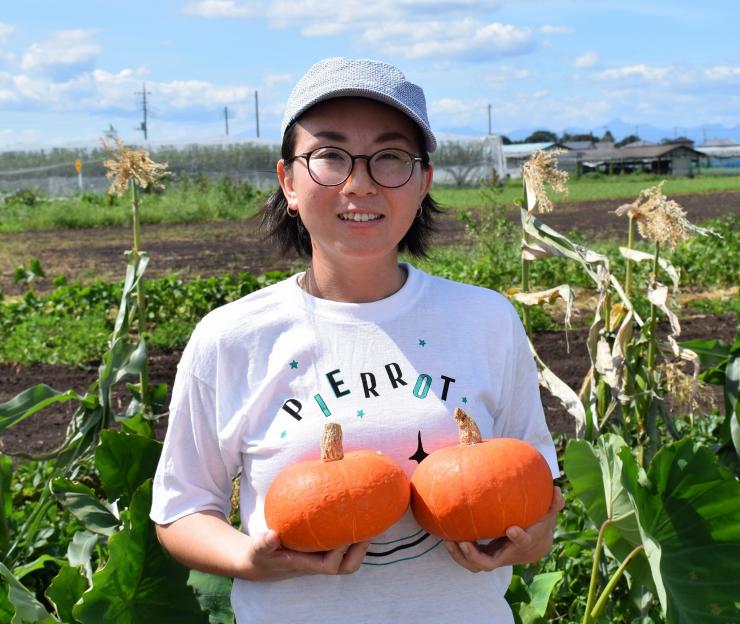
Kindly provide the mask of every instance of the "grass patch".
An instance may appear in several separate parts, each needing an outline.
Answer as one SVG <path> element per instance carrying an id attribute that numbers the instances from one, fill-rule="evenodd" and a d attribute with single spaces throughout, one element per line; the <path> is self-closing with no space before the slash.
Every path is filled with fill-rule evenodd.
<path id="1" fill-rule="evenodd" d="M 577 201 L 619 199 L 635 199 L 643 188 L 656 185 L 663 180 L 667 180 L 663 192 L 668 196 L 699 193 L 740 192 L 740 176 L 723 175 L 719 176 L 704 174 L 691 178 L 677 178 L 640 174 L 615 175 L 611 176 L 600 174 L 588 174 L 579 178 L 571 177 L 568 183 L 570 192 L 566 195 L 552 192 L 551 197 L 555 204 L 565 201 Z M 433 189 L 432 195 L 442 206 L 454 208 L 465 208 L 481 206 L 480 188 L 451 188 L 439 187 Z M 499 200 L 506 205 L 512 205 L 514 201 L 522 197 L 522 189 L 521 180 L 510 180 L 503 189 Z"/>
<path id="2" fill-rule="evenodd" d="M 193 179 L 185 178 L 173 184 L 163 192 L 145 192 L 140 195 L 142 224 L 189 223 L 206 221 L 243 219 L 256 214 L 266 195 L 246 183 L 226 177 L 211 183 L 205 176 Z M 113 196 L 88 193 L 64 199 L 48 199 L 29 191 L 24 191 L 8 196 L 0 206 L 0 232 L 11 233 L 29 231 L 86 228 L 110 226 L 131 226 L 131 202 L 128 194 L 120 198 Z"/>

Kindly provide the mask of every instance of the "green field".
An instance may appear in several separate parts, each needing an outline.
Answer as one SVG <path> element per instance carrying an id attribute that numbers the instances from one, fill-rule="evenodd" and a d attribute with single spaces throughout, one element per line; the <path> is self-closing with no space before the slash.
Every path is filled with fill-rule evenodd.
<path id="1" fill-rule="evenodd" d="M 254 215 L 259 209 L 265 194 L 244 183 L 225 178 L 212 182 L 204 178 L 187 178 L 182 181 L 172 184 L 164 193 L 142 195 L 142 222 L 146 224 L 167 223 L 189 223 L 208 220 L 241 219 Z M 127 197 L 120 198 L 88 193 L 66 199 L 49 199 L 28 191 L 7 196 L 0 206 L 0 231 L 5 233 L 29 231 L 130 225 L 130 205 Z M 570 180 L 568 195 L 552 194 L 554 202 L 611 199 L 634 199 L 642 188 L 657 184 L 664 178 L 639 174 L 608 177 L 598 174 Z M 670 196 L 692 193 L 740 192 L 740 176 L 723 176 L 701 175 L 693 178 L 668 178 L 663 191 Z M 460 188 L 436 187 L 431 194 L 442 206 L 452 208 L 469 208 L 481 206 L 480 188 Z M 521 180 L 512 180 L 503 188 L 500 203 L 511 204 L 521 196 Z"/>
<path id="2" fill-rule="evenodd" d="M 697 193 L 740 192 L 740 176 L 720 175 L 700 175 L 693 178 L 675 178 L 641 174 L 607 176 L 599 174 L 593 174 L 571 179 L 568 183 L 569 191 L 567 195 L 552 193 L 551 197 L 554 203 L 565 201 L 578 201 L 616 199 L 635 199 L 642 189 L 655 185 L 666 179 L 663 191 L 667 195 L 677 195 Z M 458 208 L 472 207 L 480 204 L 480 188 L 443 188 L 433 189 L 433 196 L 441 205 Z M 502 203 L 511 203 L 522 196 L 522 185 L 520 180 L 512 180 L 504 187 L 501 197 Z"/>

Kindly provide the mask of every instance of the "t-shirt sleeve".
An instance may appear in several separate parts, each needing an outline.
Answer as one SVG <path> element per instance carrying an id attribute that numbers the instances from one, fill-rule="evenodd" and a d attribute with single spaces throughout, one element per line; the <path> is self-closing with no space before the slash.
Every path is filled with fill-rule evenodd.
<path id="1" fill-rule="evenodd" d="M 502 389 L 500 417 L 494 424 L 494 432 L 496 436 L 522 439 L 536 447 L 546 459 L 554 478 L 560 475 L 555 447 L 547 425 L 540 396 L 537 368 L 522 324 L 512 305 L 511 310 L 511 341 L 512 346 L 511 365 L 506 367 L 506 377 Z"/>
<path id="2" fill-rule="evenodd" d="M 237 472 L 239 459 L 221 448 L 218 432 L 218 409 L 215 389 L 180 364 L 174 385 L 169 416 L 168 428 L 153 486 L 153 501 L 150 516 L 153 521 L 159 524 L 166 524 L 197 511 L 218 510 L 228 517 L 230 510 L 231 479 Z"/>

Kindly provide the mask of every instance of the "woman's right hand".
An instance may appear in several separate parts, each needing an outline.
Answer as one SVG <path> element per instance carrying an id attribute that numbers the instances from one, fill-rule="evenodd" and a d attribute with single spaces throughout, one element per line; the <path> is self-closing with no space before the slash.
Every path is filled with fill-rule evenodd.
<path id="1" fill-rule="evenodd" d="M 246 556 L 244 578 L 257 581 L 269 581 L 313 574 L 349 574 L 358 570 L 369 546 L 369 542 L 361 542 L 323 552 L 309 553 L 290 550 L 282 547 L 278 534 L 273 530 L 269 530 L 264 533 L 250 538 Z"/>
<path id="2" fill-rule="evenodd" d="M 183 517 L 167 525 L 156 525 L 156 533 L 164 548 L 176 559 L 188 567 L 214 574 L 257 581 L 277 580 L 311 574 L 349 574 L 359 569 L 370 542 L 362 542 L 325 552 L 307 553 L 290 550 L 282 547 L 278 534 L 273 529 L 254 536 L 246 535 L 232 526 L 221 512 L 213 510 L 203 510 Z"/>

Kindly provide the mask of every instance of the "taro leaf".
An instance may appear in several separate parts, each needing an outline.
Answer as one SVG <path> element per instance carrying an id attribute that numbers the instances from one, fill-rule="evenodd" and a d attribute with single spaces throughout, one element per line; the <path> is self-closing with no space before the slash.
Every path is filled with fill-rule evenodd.
<path id="1" fill-rule="evenodd" d="M 584 505 L 591 521 L 599 528 L 608 519 L 612 520 L 604 535 L 605 543 L 610 552 L 621 562 L 642 541 L 633 505 L 621 482 L 621 475 L 623 468 L 619 452 L 627 446 L 622 438 L 613 434 L 604 434 L 593 444 L 580 440 L 571 440 L 567 445 L 564 461 L 565 472 L 573 488 L 574 492 Z M 629 572 L 649 589 L 653 589 L 651 574 L 644 557 L 638 557 L 630 564 Z"/>
<path id="2" fill-rule="evenodd" d="M 0 431 L 4 431 L 46 407 L 55 403 L 65 402 L 71 400 L 79 400 L 83 399 L 73 389 L 65 392 L 58 391 L 45 384 L 39 384 L 25 390 L 6 402 L 0 404 Z"/>
<path id="3" fill-rule="evenodd" d="M 83 594 L 81 601 L 73 609 L 73 616 L 83 624 L 138 624 L 146 622 L 186 622 L 190 624 L 208 624 L 208 617 L 200 608 L 191 588 L 187 586 L 188 570 L 169 557 L 158 543 L 153 524 L 147 517 L 151 506 L 152 484 L 150 480 L 141 485 L 134 494 L 128 511 L 124 513 L 124 528 L 109 539 L 109 558 L 106 564 L 94 574 L 92 588 Z"/>
<path id="4" fill-rule="evenodd" d="M 34 560 L 21 566 L 17 566 L 13 569 L 13 573 L 17 579 L 21 579 L 32 572 L 45 568 L 46 563 L 50 562 L 59 567 L 66 565 L 66 561 L 62 559 L 45 554 L 38 557 Z"/>
<path id="5" fill-rule="evenodd" d="M 8 594 L 8 586 L 0 576 L 0 622 L 11 622 L 15 613 L 15 609 L 9 599 Z"/>
<path id="6" fill-rule="evenodd" d="M 531 604 L 536 609 L 540 616 L 545 616 L 550 597 L 555 587 L 561 580 L 563 576 L 563 571 L 544 573 L 536 575 L 529 586 L 529 590 L 532 597 Z"/>
<path id="7" fill-rule="evenodd" d="M 716 457 L 710 450 L 688 438 L 663 447 L 653 458 L 646 475 L 639 467 L 628 448 L 623 448 L 619 454 L 623 462 L 622 482 L 635 506 L 641 534 L 657 590 L 657 594 L 669 624 L 708 624 L 740 621 L 739 597 L 740 593 L 740 483 L 718 464 Z"/>
<path id="8" fill-rule="evenodd" d="M 72 609 L 87 588 L 88 582 L 79 567 L 64 566 L 60 570 L 56 577 L 52 580 L 46 592 L 47 598 L 53 603 L 62 622 L 69 624 L 79 622 L 73 617 Z"/>
<path id="9" fill-rule="evenodd" d="M 108 536 L 112 535 L 119 525 L 119 521 L 107 506 L 97 498 L 95 492 L 86 486 L 63 478 L 57 478 L 52 481 L 52 491 L 55 497 L 75 516 L 84 523 L 89 530 Z"/>
<path id="10" fill-rule="evenodd" d="M 563 576 L 563 572 L 557 572 L 545 573 L 536 575 L 528 587 L 525 582 L 520 576 L 514 575 L 506 594 L 506 599 L 512 607 L 516 621 L 525 624 L 546 624 L 545 616 L 552 591 Z"/>
<path id="11" fill-rule="evenodd" d="M 735 448 L 736 453 L 740 458 L 740 413 L 738 395 L 740 388 L 740 354 L 737 354 L 729 363 L 725 370 L 725 398 L 728 408 L 727 412 L 729 420 L 730 435 Z"/>
<path id="12" fill-rule="evenodd" d="M 4 455 L 0 452 L 0 552 L 6 552 L 10 543 L 8 519 L 12 511 L 12 493 L 11 489 L 12 471 L 12 461 L 11 457 Z"/>
<path id="13" fill-rule="evenodd" d="M 46 624 L 57 624 L 57 620 L 51 616 L 42 604 L 37 600 L 32 592 L 21 583 L 15 577 L 5 565 L 0 562 L 0 574 L 8 584 L 8 599 L 15 610 L 15 614 L 9 624 L 29 624 L 33 623 Z M 7 610 L 7 605 L 0 607 L 0 609 Z"/>
<path id="14" fill-rule="evenodd" d="M 137 412 L 130 416 L 123 418 L 119 421 L 121 426 L 121 430 L 127 433 L 134 434 L 148 438 L 154 438 L 155 436 L 151 420 L 143 416 L 141 412 L 139 412 L 137 407 Z M 137 403 L 134 399 L 130 405 Z"/>
<path id="15" fill-rule="evenodd" d="M 70 566 L 83 568 L 88 581 L 92 583 L 92 571 L 91 558 L 93 550 L 98 541 L 99 536 L 92 532 L 84 530 L 85 531 L 77 531 L 74 535 L 67 549 L 67 559 Z"/>
<path id="16" fill-rule="evenodd" d="M 528 603 L 531 599 L 527 585 L 523 578 L 517 574 L 513 574 L 512 579 L 506 592 L 505 598 L 512 607 L 519 603 Z"/>
<path id="17" fill-rule="evenodd" d="M 120 506 L 127 506 L 135 490 L 145 481 L 153 476 L 161 453 L 162 444 L 155 440 L 142 436 L 110 430 L 105 430 L 100 432 L 100 443 L 95 452 L 95 463 L 99 473 L 102 484 L 107 496 L 110 501 L 120 498 Z"/>
<path id="18" fill-rule="evenodd" d="M 707 340 L 703 339 L 694 339 L 696 340 L 683 341 L 679 343 L 679 346 L 693 351 L 699 355 L 701 364 L 703 369 L 708 369 L 719 365 L 729 357 L 730 353 L 730 346 L 727 342 L 716 339 Z"/>
<path id="19" fill-rule="evenodd" d="M 188 584 L 193 588 L 196 597 L 202 609 L 208 612 L 210 624 L 234 624 L 234 617 L 230 597 L 232 582 L 229 578 L 217 575 L 209 574 L 191 569 Z"/>

